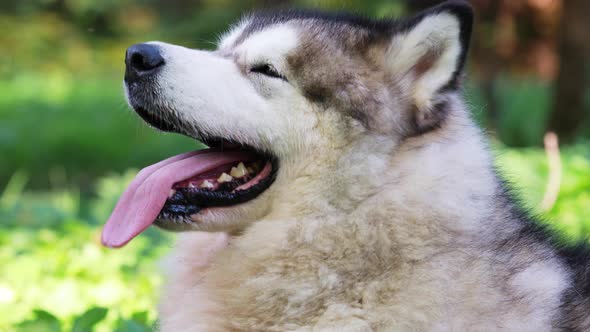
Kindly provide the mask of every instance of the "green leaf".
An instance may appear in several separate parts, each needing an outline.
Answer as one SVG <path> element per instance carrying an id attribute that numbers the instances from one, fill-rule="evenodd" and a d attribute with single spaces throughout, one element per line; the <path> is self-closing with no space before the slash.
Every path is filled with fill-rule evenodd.
<path id="1" fill-rule="evenodd" d="M 100 307 L 96 307 L 91 309 L 90 309 L 75 319 L 73 325 L 72 332 L 86 332 L 93 331 L 94 326 L 98 323 L 104 319 L 107 313 L 107 309 Z"/>
<path id="2" fill-rule="evenodd" d="M 148 321 L 148 312 L 146 311 L 140 311 L 142 312 L 137 312 L 133 313 L 131 319 L 134 321 L 147 325 Z"/>
<path id="3" fill-rule="evenodd" d="M 39 310 L 34 310 L 35 318 L 31 320 L 29 320 L 22 322 L 16 326 L 16 331 L 21 332 L 28 332 L 32 331 L 39 332 L 61 332 L 61 325 L 59 320 L 54 316 L 47 311 Z"/>
<path id="4" fill-rule="evenodd" d="M 130 319 L 132 320 L 121 319 L 123 320 L 119 320 L 117 330 L 116 328 L 115 332 L 151 332 L 152 330 L 147 324 L 143 324 L 137 321 Z"/>

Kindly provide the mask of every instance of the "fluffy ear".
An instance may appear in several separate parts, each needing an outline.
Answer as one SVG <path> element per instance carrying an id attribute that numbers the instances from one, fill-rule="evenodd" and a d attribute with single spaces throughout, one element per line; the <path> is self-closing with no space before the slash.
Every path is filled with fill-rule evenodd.
<path id="1" fill-rule="evenodd" d="M 410 88 L 412 101 L 414 108 L 412 115 L 416 129 L 419 133 L 427 131 L 439 125 L 445 115 L 444 107 L 439 107 L 444 100 L 443 94 L 450 90 L 456 90 L 461 76 L 469 46 L 473 21 L 473 10 L 467 2 L 461 1 L 449 1 L 421 13 L 409 20 L 401 23 L 388 48 L 386 56 L 387 65 L 393 74 L 403 83 L 405 88 Z"/>

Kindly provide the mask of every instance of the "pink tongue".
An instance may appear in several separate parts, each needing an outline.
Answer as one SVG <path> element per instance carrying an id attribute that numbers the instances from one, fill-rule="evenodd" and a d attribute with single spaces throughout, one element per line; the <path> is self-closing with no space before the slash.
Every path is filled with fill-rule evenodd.
<path id="1" fill-rule="evenodd" d="M 173 184 L 223 165 L 239 161 L 248 161 L 253 159 L 251 154 L 239 151 L 222 153 L 209 150 L 203 150 L 183 154 L 164 160 L 141 170 L 122 195 L 102 231 L 102 244 L 109 247 L 122 247 L 152 224 L 165 204 Z"/>

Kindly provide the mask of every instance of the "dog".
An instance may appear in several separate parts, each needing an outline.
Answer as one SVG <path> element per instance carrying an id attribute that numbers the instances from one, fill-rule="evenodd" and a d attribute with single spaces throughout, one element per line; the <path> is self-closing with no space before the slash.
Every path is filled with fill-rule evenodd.
<path id="1" fill-rule="evenodd" d="M 175 249 L 163 264 L 167 279 L 161 300 L 159 328 L 163 331 L 509 331 L 590 330 L 590 257 L 585 247 L 567 247 L 522 208 L 499 177 L 484 136 L 472 120 L 460 93 L 473 22 L 473 10 L 465 1 L 449 1 L 408 18 L 375 20 L 347 14 L 288 10 L 259 12 L 244 17 L 224 35 L 215 51 L 194 50 L 157 41 L 130 46 L 126 55 L 125 90 L 129 104 L 147 123 L 160 130 L 184 134 L 207 144 L 211 148 L 176 156 L 141 170 L 123 194 L 103 230 L 102 241 L 108 247 L 121 247 L 152 224 L 179 233 Z"/>

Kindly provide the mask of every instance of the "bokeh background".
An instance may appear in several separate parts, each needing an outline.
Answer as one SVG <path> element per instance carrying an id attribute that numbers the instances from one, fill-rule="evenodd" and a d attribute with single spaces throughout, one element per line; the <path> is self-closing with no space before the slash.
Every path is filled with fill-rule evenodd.
<path id="1" fill-rule="evenodd" d="M 249 0 L 32 0 L 0 1 L 0 331 L 149 331 L 156 320 L 157 289 L 162 281 L 155 263 L 171 246 L 171 236 L 151 229 L 120 251 L 100 248 L 99 231 L 122 190 L 139 168 L 175 154 L 198 148 L 194 141 L 180 136 L 158 133 L 144 125 L 127 107 L 122 94 L 123 58 L 127 45 L 148 40 L 162 40 L 196 48 L 212 48 L 221 32 L 240 15 L 260 7 L 287 6 L 350 10 L 378 17 L 405 15 L 441 1 L 420 0 L 283 0 L 279 1 Z M 487 129 L 498 157 L 498 166 L 520 191 L 525 205 L 546 218 L 568 240 L 584 240 L 590 232 L 590 93 L 588 84 L 590 44 L 590 0 L 472 0 L 478 14 L 465 93 L 476 120 Z M 544 145 L 544 135 L 551 130 L 558 135 L 559 149 L 553 144 Z"/>

